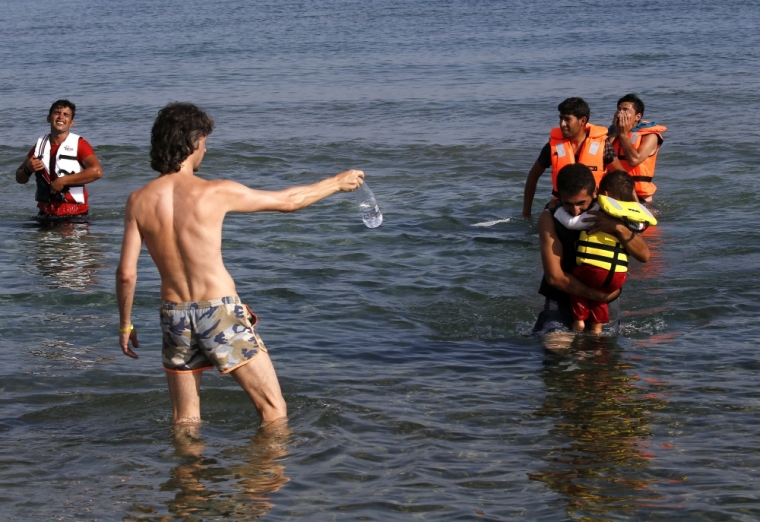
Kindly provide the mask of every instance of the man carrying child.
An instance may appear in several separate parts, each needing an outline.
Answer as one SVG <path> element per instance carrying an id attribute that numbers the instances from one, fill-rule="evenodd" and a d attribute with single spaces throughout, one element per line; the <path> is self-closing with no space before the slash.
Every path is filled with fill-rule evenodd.
<path id="1" fill-rule="evenodd" d="M 586 166 L 578 163 L 564 166 L 557 175 L 557 186 L 561 205 L 556 209 L 543 211 L 539 216 L 538 225 L 544 274 L 539 291 L 546 299 L 544 310 L 540 313 L 534 328 L 534 333 L 541 334 L 568 330 L 574 321 L 571 309 L 571 297 L 606 303 L 616 298 L 621 293 L 619 289 L 596 288 L 581 281 L 574 273 L 577 266 L 576 247 L 582 233 L 578 230 L 571 230 L 556 219 L 555 215 L 560 207 L 571 216 L 576 217 L 588 211 L 589 217 L 585 220 L 588 236 L 601 231 L 614 237 L 629 256 L 641 262 L 648 262 L 650 255 L 648 247 L 640 234 L 631 230 L 622 219 L 615 218 L 599 210 L 590 210 L 597 198 L 597 190 L 594 176 Z"/>
<path id="2" fill-rule="evenodd" d="M 582 282 L 592 288 L 609 292 L 621 289 L 627 277 L 628 263 L 627 253 L 615 236 L 602 232 L 590 234 L 585 230 L 590 226 L 585 220 L 592 217 L 587 211 L 577 216 L 572 216 L 561 206 L 554 214 L 554 218 L 568 229 L 582 231 L 577 243 L 576 256 L 577 265 L 571 273 Z M 644 219 L 654 225 L 656 221 L 646 208 L 635 201 L 635 184 L 633 178 L 623 171 L 614 171 L 606 175 L 600 182 L 598 202 L 593 205 L 590 210 L 610 212 L 637 221 Z M 599 335 L 604 324 L 610 321 L 607 304 L 582 297 L 570 295 L 570 302 L 574 321 L 572 327 L 572 331 L 583 331 L 586 326 L 585 321 L 590 320 L 590 332 Z"/>

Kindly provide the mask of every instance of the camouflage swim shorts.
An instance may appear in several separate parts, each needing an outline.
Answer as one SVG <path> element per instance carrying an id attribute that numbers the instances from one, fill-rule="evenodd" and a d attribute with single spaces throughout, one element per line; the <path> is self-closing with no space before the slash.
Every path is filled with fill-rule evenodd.
<path id="1" fill-rule="evenodd" d="M 163 302 L 160 312 L 161 327 L 163 335 L 162 352 L 162 362 L 166 371 L 177 372 L 196 372 L 216 367 L 223 375 L 252 360 L 260 351 L 267 351 L 254 329 L 258 317 L 236 296 L 197 302 L 183 303 Z"/>

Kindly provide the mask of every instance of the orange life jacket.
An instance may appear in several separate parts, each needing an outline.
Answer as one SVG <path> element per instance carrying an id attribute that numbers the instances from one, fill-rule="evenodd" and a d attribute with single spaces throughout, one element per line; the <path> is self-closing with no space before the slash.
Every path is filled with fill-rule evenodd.
<path id="1" fill-rule="evenodd" d="M 589 167 L 596 181 L 597 186 L 605 174 L 604 155 L 605 145 L 608 133 L 608 128 L 591 124 L 586 124 L 587 137 L 581 145 L 577 162 Z M 553 194 L 558 197 L 556 182 L 557 175 L 561 168 L 567 165 L 576 163 L 576 156 L 573 151 L 572 143 L 563 137 L 560 127 L 558 127 L 551 130 L 549 143 L 551 150 Z"/>
<path id="2" fill-rule="evenodd" d="M 666 131 L 667 127 L 660 125 L 655 125 L 646 127 L 628 133 L 629 138 L 634 148 L 638 150 L 644 135 L 657 134 L 658 138 L 658 144 L 655 152 L 636 167 L 632 167 L 626 158 L 622 146 L 618 140 L 615 140 L 614 147 L 618 158 L 625 171 L 629 173 L 633 178 L 635 182 L 635 189 L 638 196 L 643 197 L 648 197 L 653 195 L 656 191 L 656 187 L 652 181 L 654 176 L 657 156 L 662 138 L 662 133 Z"/>

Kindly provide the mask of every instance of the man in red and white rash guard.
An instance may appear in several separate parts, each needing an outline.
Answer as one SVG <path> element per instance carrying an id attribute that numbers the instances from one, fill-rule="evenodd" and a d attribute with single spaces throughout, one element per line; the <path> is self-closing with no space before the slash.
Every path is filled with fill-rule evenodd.
<path id="1" fill-rule="evenodd" d="M 86 216 L 89 210 L 87 190 L 84 185 L 102 177 L 102 169 L 91 145 L 81 137 L 69 131 L 74 124 L 76 106 L 68 100 L 58 100 L 51 105 L 47 121 L 50 125 L 50 133 L 40 137 L 16 172 L 16 182 L 26 184 L 34 173 L 37 183 L 36 199 L 39 210 L 38 219 L 52 219 L 76 216 L 81 217 Z"/>

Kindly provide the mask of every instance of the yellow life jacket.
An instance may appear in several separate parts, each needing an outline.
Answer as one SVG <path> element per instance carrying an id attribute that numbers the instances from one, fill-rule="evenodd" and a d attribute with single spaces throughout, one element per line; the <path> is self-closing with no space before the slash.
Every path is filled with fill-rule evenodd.
<path id="1" fill-rule="evenodd" d="M 626 220 L 641 223 L 646 223 L 650 225 L 657 225 L 657 220 L 647 208 L 638 202 L 631 202 L 619 201 L 607 196 L 599 195 L 597 200 L 600 206 L 601 210 L 613 217 L 621 219 L 625 222 Z"/>
<path id="2" fill-rule="evenodd" d="M 626 251 L 615 236 L 603 232 L 599 232 L 589 235 L 586 231 L 582 231 L 579 239 L 577 242 L 576 259 L 577 265 L 588 264 L 613 272 L 627 272 L 628 268 L 628 257 Z"/>

